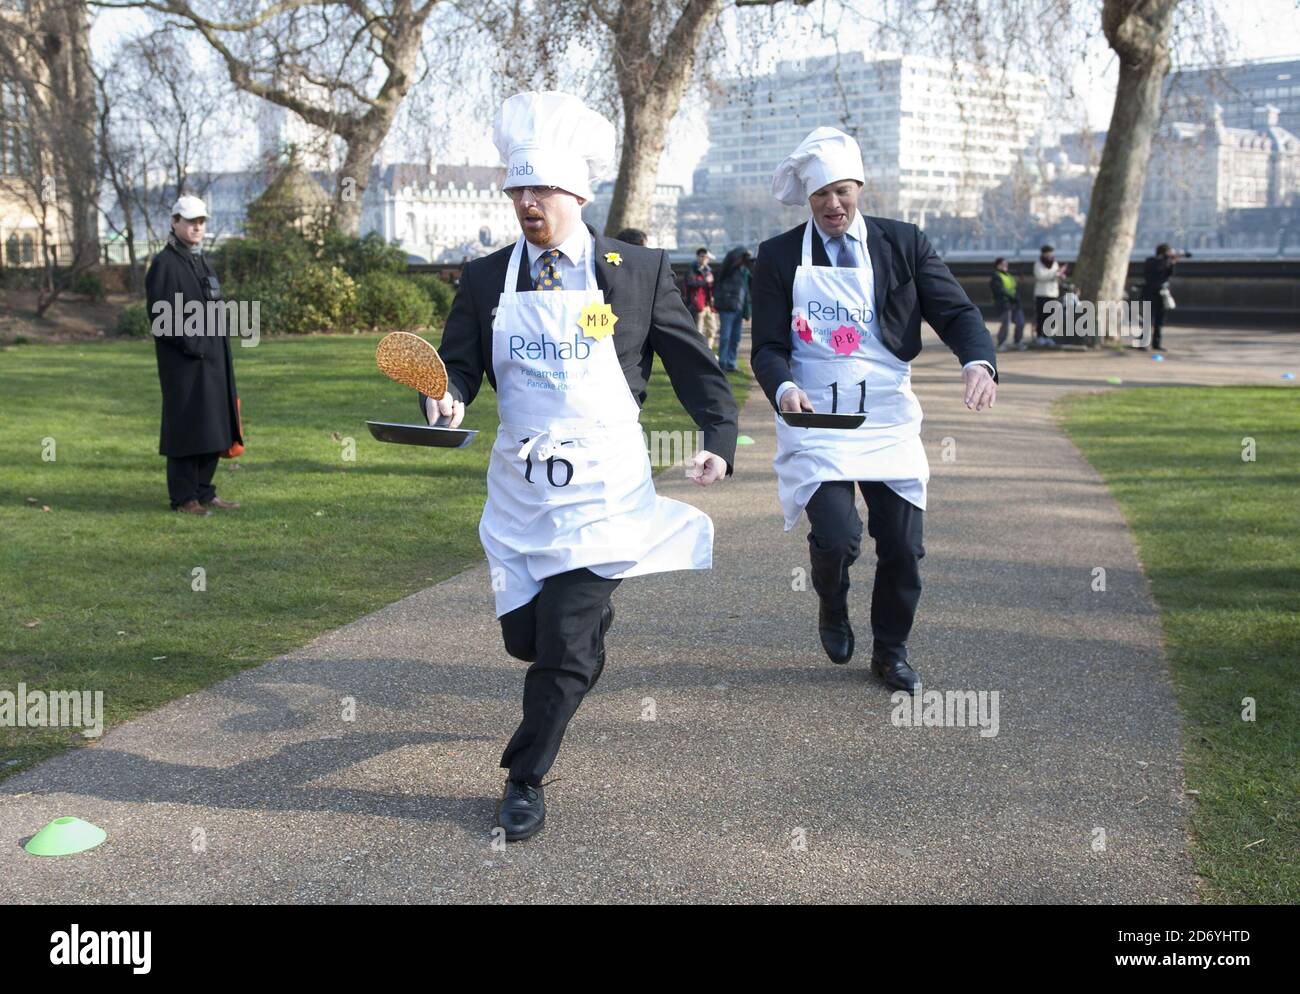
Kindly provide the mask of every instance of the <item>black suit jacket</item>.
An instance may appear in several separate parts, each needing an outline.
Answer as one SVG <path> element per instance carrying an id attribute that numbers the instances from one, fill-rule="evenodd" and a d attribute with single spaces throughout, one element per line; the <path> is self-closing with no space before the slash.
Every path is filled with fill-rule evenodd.
<path id="1" fill-rule="evenodd" d="M 678 290 L 665 252 L 606 238 L 594 231 L 596 282 L 618 318 L 613 338 L 616 353 L 632 394 L 639 406 L 644 404 L 654 354 L 659 354 L 677 397 L 704 434 L 704 448 L 726 459 L 731 474 L 737 438 L 737 406 L 725 374 L 697 331 Z M 448 370 L 449 392 L 467 405 L 473 402 L 485 374 L 495 389 L 492 322 L 505 279 L 513 245 L 465 265 L 438 350 Z M 532 288 L 525 250 L 516 289 L 529 292 Z M 621 255 L 621 263 L 616 266 L 604 258 L 610 251 Z M 421 413 L 425 411 L 425 397 L 420 395 Z"/>
<path id="2" fill-rule="evenodd" d="M 997 377 L 994 345 L 980 313 L 917 226 L 896 220 L 864 216 L 868 250 L 873 268 L 876 311 L 884 345 L 899 359 L 909 362 L 921 351 L 921 319 L 929 323 L 963 364 L 979 359 L 989 363 Z M 775 409 L 775 392 L 782 383 L 793 379 L 790 368 L 793 304 L 792 288 L 795 271 L 801 262 L 804 223 L 760 244 L 752 286 L 752 364 L 756 377 Z M 812 237 L 813 265 L 831 265 L 820 235 L 815 230 Z"/>

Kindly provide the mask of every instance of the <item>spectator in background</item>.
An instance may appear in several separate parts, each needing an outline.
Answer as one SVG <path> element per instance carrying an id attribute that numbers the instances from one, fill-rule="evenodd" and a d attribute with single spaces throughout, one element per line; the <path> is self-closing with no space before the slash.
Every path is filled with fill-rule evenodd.
<path id="1" fill-rule="evenodd" d="M 1034 280 L 1036 345 L 1042 347 L 1055 347 L 1057 344 L 1052 336 L 1045 334 L 1045 320 L 1049 302 L 1059 300 L 1060 294 L 1060 281 L 1066 276 L 1067 268 L 1055 260 L 1054 247 L 1050 245 L 1043 245 L 1040 250 L 1040 258 L 1035 261 L 1033 270 Z"/>
<path id="2" fill-rule="evenodd" d="M 742 323 L 749 308 L 749 268 L 753 255 L 742 246 L 737 246 L 728 252 L 719 271 L 714 291 L 714 303 L 718 313 L 720 328 L 718 355 L 721 368 L 725 371 L 734 371 L 737 367 L 737 360 L 742 331 Z"/>
<path id="3" fill-rule="evenodd" d="M 145 279 L 148 308 L 154 323 L 155 350 L 162 397 L 162 411 L 159 453 L 167 457 L 166 477 L 172 511 L 201 516 L 210 516 L 212 507 L 225 510 L 238 508 L 240 503 L 220 499 L 212 482 L 221 454 L 242 443 L 234 370 L 227 330 L 212 325 L 215 318 L 206 304 L 223 299 L 216 273 L 201 252 L 208 212 L 202 199 L 184 194 L 171 207 L 171 229 L 164 247 L 152 260 Z M 193 303 L 200 305 L 201 335 L 180 334 L 188 320 L 179 310 Z M 174 333 L 163 333 L 157 321 L 168 308 L 172 311 L 170 325 Z"/>
<path id="4" fill-rule="evenodd" d="M 1143 269 L 1144 283 L 1141 298 L 1151 304 L 1151 326 L 1150 347 L 1153 352 L 1164 351 L 1161 342 L 1163 324 L 1167 305 L 1172 303 L 1172 295 L 1168 286 L 1168 280 L 1172 277 L 1179 253 L 1169 245 L 1162 243 L 1156 247 L 1155 254 L 1145 260 Z"/>
<path id="5" fill-rule="evenodd" d="M 622 241 L 631 244 L 641 246 L 647 246 L 648 242 L 648 236 L 643 230 L 635 228 L 625 228 L 615 236 L 615 240 Z"/>
<path id="6" fill-rule="evenodd" d="M 706 247 L 701 247 L 696 250 L 696 259 L 687 275 L 685 282 L 687 306 L 695 320 L 697 330 L 704 339 L 711 350 L 714 346 L 718 320 L 713 300 L 715 277 L 709 266 L 710 253 Z"/>
<path id="7" fill-rule="evenodd" d="M 1000 318 L 1000 324 L 996 344 L 997 351 L 1006 351 L 1006 340 L 1011 320 L 1015 322 L 1014 344 L 1017 350 L 1024 350 L 1028 347 L 1022 340 L 1025 316 L 1018 298 L 1018 290 L 1016 278 L 1009 272 L 1009 265 L 1004 257 L 998 257 L 994 262 L 995 270 L 991 276 L 989 283 L 993 304 L 997 308 Z"/>

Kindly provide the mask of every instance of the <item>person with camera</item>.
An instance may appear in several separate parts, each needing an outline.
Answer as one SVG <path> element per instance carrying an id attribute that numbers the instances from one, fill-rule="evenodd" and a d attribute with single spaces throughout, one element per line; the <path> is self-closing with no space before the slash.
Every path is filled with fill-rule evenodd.
<path id="1" fill-rule="evenodd" d="M 208 210 L 201 198 L 185 195 L 173 203 L 170 230 L 165 247 L 154 257 L 146 275 L 146 291 L 162 395 L 162 409 L 159 454 L 167 457 L 167 482 L 172 510 L 207 517 L 211 508 L 234 509 L 240 504 L 218 498 L 212 481 L 221 454 L 242 443 L 232 356 L 224 325 L 208 303 L 221 300 L 220 284 L 210 263 L 201 252 Z"/>
<path id="2" fill-rule="evenodd" d="M 1144 261 L 1142 300 L 1151 304 L 1150 337 L 1150 349 L 1154 352 L 1163 352 L 1162 331 L 1166 311 L 1174 308 L 1174 301 L 1168 284 L 1173 274 L 1180 253 L 1167 244 L 1163 243 L 1156 247 L 1155 254 Z M 1191 253 L 1181 253 L 1189 258 Z"/>

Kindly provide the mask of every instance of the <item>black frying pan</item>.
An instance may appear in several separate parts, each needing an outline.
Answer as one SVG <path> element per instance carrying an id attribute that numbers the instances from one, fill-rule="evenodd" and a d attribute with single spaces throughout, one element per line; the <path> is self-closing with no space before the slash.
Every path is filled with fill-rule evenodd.
<path id="1" fill-rule="evenodd" d="M 391 443 L 437 447 L 460 448 L 469 444 L 477 434 L 477 430 L 421 425 L 368 421 L 367 425 L 373 437 L 378 440 Z M 440 418 L 440 422 L 450 419 Z"/>
<path id="2" fill-rule="evenodd" d="M 781 418 L 792 427 L 811 428 L 855 429 L 865 422 L 866 414 L 831 414 L 811 412 L 779 412 Z"/>

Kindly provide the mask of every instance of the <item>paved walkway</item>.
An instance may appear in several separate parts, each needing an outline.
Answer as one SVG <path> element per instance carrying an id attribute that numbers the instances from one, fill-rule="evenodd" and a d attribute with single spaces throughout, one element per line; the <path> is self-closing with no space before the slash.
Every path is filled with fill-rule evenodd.
<path id="1" fill-rule="evenodd" d="M 1048 414 L 1053 398 L 1121 376 L 1125 383 L 1279 382 L 1282 370 L 1300 371 L 1293 336 L 1170 329 L 1171 356 L 1161 364 L 1144 355 L 1006 355 L 999 406 L 979 417 L 963 410 L 955 365 L 931 334 L 915 367 L 933 469 L 922 604 L 911 652 L 928 688 L 999 691 L 999 734 L 983 737 L 977 728 L 895 728 L 888 691 L 869 677 L 862 655 L 846 668 L 829 665 L 816 639 L 816 594 L 791 590 L 794 571 L 806 566 L 805 528 L 782 533 L 771 464 L 775 440 L 769 407 L 755 389 L 741 417 L 755 445 L 740 449 L 741 476 L 703 492 L 669 469 L 660 490 L 705 508 L 718 526 L 714 571 L 640 578 L 621 587 L 605 675 L 572 724 L 548 791 L 548 828 L 532 841 L 497 852 L 488 835 L 500 789 L 499 750 L 518 717 L 521 666 L 502 652 L 483 565 L 409 597 L 298 650 L 109 732 L 98 744 L 59 756 L 0 785 L 0 902 L 599 901 L 1183 902 L 1193 900 L 1177 714 L 1160 648 L 1159 622 L 1118 507 Z M 97 851 L 61 859 L 29 858 L 18 845 L 43 824 L 68 813 L 98 823 L 110 837 Z M 854 570 L 859 646 L 868 646 L 869 559 Z M 1107 568 L 1107 592 L 1090 590 L 1093 567 Z M 355 721 L 340 720 L 342 697 L 356 699 Z M 942 462 L 943 438 L 955 440 L 955 462 Z"/>

